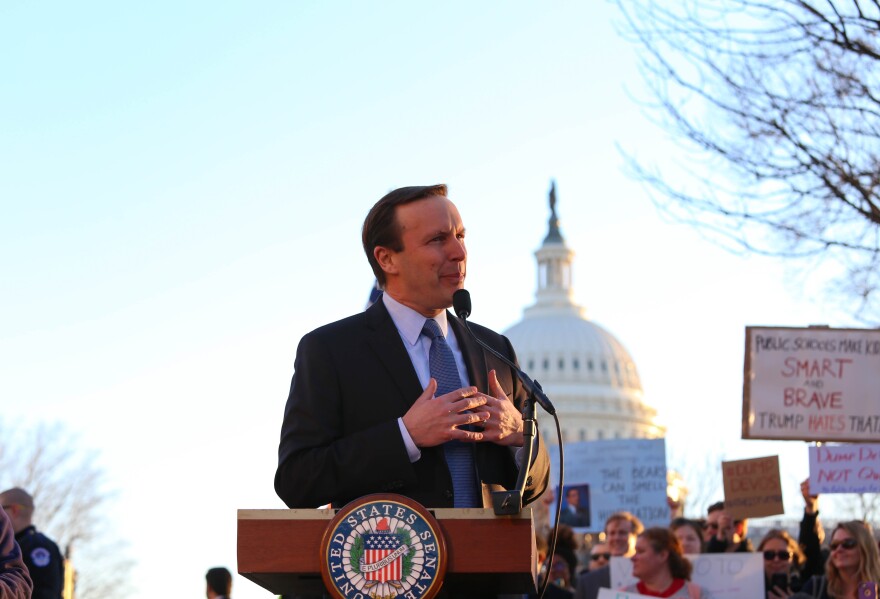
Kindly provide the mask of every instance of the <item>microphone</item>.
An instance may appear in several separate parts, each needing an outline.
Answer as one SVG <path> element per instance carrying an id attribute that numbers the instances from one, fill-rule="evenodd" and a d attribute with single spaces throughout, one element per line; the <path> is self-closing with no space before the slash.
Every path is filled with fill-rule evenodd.
<path id="1" fill-rule="evenodd" d="M 470 335 L 479 345 L 513 369 L 529 396 L 535 399 L 546 412 L 555 416 L 556 412 L 555 408 L 543 391 L 539 383 L 533 380 L 518 367 L 515 363 L 499 352 L 487 345 L 474 334 L 467 320 L 471 313 L 471 300 L 469 292 L 465 289 L 460 289 L 453 293 L 453 308 L 457 317 L 461 319 Z"/>
<path id="2" fill-rule="evenodd" d="M 465 289 L 459 289 L 453 293 L 453 308 L 456 316 L 464 320 L 465 320 L 470 316 L 472 305 L 469 292 Z"/>

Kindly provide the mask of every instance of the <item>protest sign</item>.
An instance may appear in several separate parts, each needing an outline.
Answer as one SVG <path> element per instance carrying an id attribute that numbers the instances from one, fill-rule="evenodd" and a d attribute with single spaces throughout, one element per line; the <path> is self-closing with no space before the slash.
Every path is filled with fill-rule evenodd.
<path id="1" fill-rule="evenodd" d="M 626 592 L 619 590 L 605 589 L 607 588 L 600 588 L 596 599 L 648 599 L 651 597 L 633 592 Z"/>
<path id="2" fill-rule="evenodd" d="M 691 581 L 710 591 L 714 599 L 736 599 L 765 597 L 763 560 L 760 553 L 743 553 L 703 554 L 686 556 L 693 566 Z M 640 597 L 640 595 L 622 592 L 618 589 L 638 583 L 632 575 L 632 564 L 629 558 L 613 557 L 610 563 L 611 584 L 612 588 L 607 591 L 612 594 L 606 596 L 616 599 L 621 592 L 621 597 Z"/>
<path id="3" fill-rule="evenodd" d="M 761 553 L 743 553 L 705 554 L 688 556 L 693 565 L 692 581 L 709 590 L 715 599 L 729 599 L 756 598 L 765 596 L 764 583 L 764 569 L 763 558 Z"/>
<path id="4" fill-rule="evenodd" d="M 722 462 L 725 510 L 735 519 L 739 520 L 751 517 L 761 517 L 775 515 L 784 513 L 779 468 L 778 456 L 766 457 Z"/>
<path id="5" fill-rule="evenodd" d="M 865 444 L 863 445 L 850 445 L 809 447 L 810 488 L 811 493 L 873 493 L 880 492 L 880 444 Z"/>
<path id="6" fill-rule="evenodd" d="M 669 522 L 669 510 L 666 500 L 666 474 L 665 441 L 661 439 L 626 439 L 568 443 L 565 447 L 565 491 L 575 486 L 580 490 L 581 504 L 589 510 L 588 526 L 578 527 L 583 530 L 601 531 L 608 516 L 619 511 L 629 511 L 641 520 L 645 526 L 667 526 Z M 551 483 L 554 493 L 558 493 L 558 467 L 559 461 L 558 446 L 550 446 L 549 450 L 554 466 L 551 470 Z M 583 498 L 584 493 L 589 493 L 588 499 Z"/>
<path id="7" fill-rule="evenodd" d="M 611 585 L 612 589 L 618 589 L 635 584 L 639 581 L 632 574 L 632 563 L 630 558 L 615 556 L 610 559 L 609 564 L 609 569 Z"/>
<path id="8" fill-rule="evenodd" d="M 876 441 L 880 433 L 880 330 L 855 329 L 758 327 L 746 327 L 746 336 L 742 436 L 748 439 L 789 439 L 813 441 Z"/>

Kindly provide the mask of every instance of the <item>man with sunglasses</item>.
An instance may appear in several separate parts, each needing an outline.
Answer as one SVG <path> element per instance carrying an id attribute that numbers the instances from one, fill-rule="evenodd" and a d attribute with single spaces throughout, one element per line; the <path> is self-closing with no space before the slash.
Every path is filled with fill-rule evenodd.
<path id="1" fill-rule="evenodd" d="M 590 562 L 588 565 L 588 570 L 592 571 L 607 566 L 611 557 L 610 547 L 603 541 L 592 546 L 590 553 Z"/>
<path id="2" fill-rule="evenodd" d="M 645 529 L 640 520 L 630 512 L 617 512 L 608 517 L 605 524 L 605 541 L 608 546 L 610 556 L 631 557 L 635 552 L 636 537 Z M 606 565 L 593 570 L 589 570 L 579 575 L 576 587 L 575 599 L 596 599 L 601 588 L 611 588 L 610 566 Z"/>

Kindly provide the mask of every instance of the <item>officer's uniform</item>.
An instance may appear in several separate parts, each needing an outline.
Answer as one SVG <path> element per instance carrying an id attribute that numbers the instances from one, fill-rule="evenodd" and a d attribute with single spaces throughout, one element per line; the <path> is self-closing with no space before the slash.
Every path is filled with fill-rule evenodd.
<path id="1" fill-rule="evenodd" d="M 60 599 L 62 595 L 64 576 L 63 558 L 56 543 L 38 531 L 33 525 L 25 528 L 15 535 L 17 541 L 21 549 L 23 559 L 33 581 L 33 590 L 32 599 Z"/>

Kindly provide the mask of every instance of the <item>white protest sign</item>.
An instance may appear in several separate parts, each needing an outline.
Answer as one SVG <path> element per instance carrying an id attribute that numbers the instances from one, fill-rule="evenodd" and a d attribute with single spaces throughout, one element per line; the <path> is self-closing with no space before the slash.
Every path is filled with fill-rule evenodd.
<path id="1" fill-rule="evenodd" d="M 715 599 L 735 599 L 765 597 L 763 559 L 761 553 L 743 552 L 741 553 L 703 554 L 685 556 L 693 565 L 691 581 L 701 586 L 710 592 Z M 618 589 L 636 584 L 637 580 L 632 576 L 632 564 L 630 559 L 614 557 L 610 563 L 612 593 L 622 592 Z M 609 595 L 613 598 L 617 595 Z"/>
<path id="2" fill-rule="evenodd" d="M 577 486 L 582 494 L 586 491 L 589 497 L 584 503 L 589 506 L 589 523 L 585 528 L 594 531 L 601 531 L 608 516 L 618 511 L 629 511 L 641 520 L 645 527 L 668 525 L 670 516 L 666 498 L 667 491 L 665 445 L 664 439 L 620 439 L 569 443 L 564 446 L 565 456 L 565 489 Z M 551 470 L 551 484 L 555 494 L 558 490 L 558 477 L 559 451 L 557 446 L 550 446 L 549 450 L 554 466 Z"/>
<path id="3" fill-rule="evenodd" d="M 600 588 L 596 599 L 649 599 L 649 596 L 647 596 L 632 592 L 625 592 L 618 589 L 612 590 L 613 589 Z"/>
<path id="4" fill-rule="evenodd" d="M 880 330 L 865 329 L 746 327 L 746 336 L 742 436 L 747 439 L 768 439 L 820 441 L 876 441 L 880 435 Z"/>
<path id="5" fill-rule="evenodd" d="M 809 447 L 810 493 L 871 493 L 880 492 L 880 444 L 860 444 L 833 446 Z"/>
<path id="6" fill-rule="evenodd" d="M 632 563 L 630 558 L 620 557 L 612 557 L 609 562 L 609 569 L 611 585 L 612 589 L 618 589 L 636 584 L 639 580 L 632 575 Z"/>

